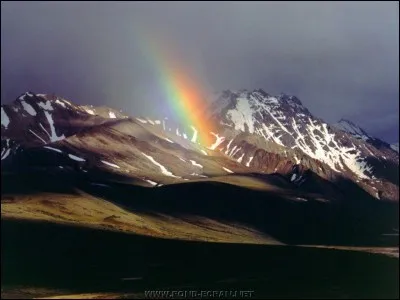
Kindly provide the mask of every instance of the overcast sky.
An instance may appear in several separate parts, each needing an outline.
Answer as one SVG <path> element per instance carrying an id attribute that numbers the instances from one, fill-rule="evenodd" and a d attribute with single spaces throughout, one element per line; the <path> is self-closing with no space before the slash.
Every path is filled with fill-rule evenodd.
<path id="1" fill-rule="evenodd" d="M 296 95 L 313 114 L 331 123 L 346 117 L 372 134 L 390 142 L 398 141 L 399 129 L 399 10 L 397 2 L 201 2 L 3 2 L 1 4 L 1 103 L 8 103 L 27 90 L 38 93 L 54 93 L 80 104 L 106 105 L 123 109 L 134 115 L 152 114 L 165 104 L 165 95 L 157 75 L 162 69 L 160 59 L 146 53 L 149 46 L 145 37 L 167 41 L 187 73 L 197 81 L 202 93 L 226 89 L 261 88 L 271 94 L 287 93 Z"/>

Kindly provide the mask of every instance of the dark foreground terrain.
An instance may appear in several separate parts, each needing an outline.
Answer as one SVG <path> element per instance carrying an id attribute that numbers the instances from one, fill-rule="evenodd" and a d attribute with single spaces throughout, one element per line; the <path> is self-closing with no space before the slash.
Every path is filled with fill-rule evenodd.
<path id="1" fill-rule="evenodd" d="M 124 297 L 144 297 L 144 291 L 157 289 L 186 290 L 253 290 L 255 298 L 399 298 L 398 283 L 399 278 L 398 259 L 382 255 L 352 251 L 285 246 L 254 245 L 198 242 L 171 240 L 43 222 L 2 219 L 1 224 L 2 254 L 1 258 L 2 298 L 39 297 L 86 293 L 109 293 L 114 292 Z M 25 293 L 30 288 L 36 288 L 36 292 Z"/>

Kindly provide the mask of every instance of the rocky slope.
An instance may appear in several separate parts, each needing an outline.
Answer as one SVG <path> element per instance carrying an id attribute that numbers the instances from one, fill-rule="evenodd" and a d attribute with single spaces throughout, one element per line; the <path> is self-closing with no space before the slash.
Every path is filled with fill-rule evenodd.
<path id="1" fill-rule="evenodd" d="M 206 113 L 216 132 L 207 133 L 213 140 L 212 144 L 202 145 L 198 139 L 198 129 L 188 124 L 184 126 L 178 122 L 167 118 L 151 119 L 143 117 L 130 118 L 121 112 L 106 107 L 78 106 L 65 99 L 49 95 L 26 93 L 9 105 L 2 106 L 2 166 L 9 167 L 16 165 L 46 163 L 53 162 L 55 168 L 63 169 L 71 167 L 86 172 L 91 169 L 106 169 L 145 181 L 152 186 L 238 173 L 279 174 L 294 186 L 303 188 L 310 192 L 319 192 L 340 197 L 349 192 L 349 183 L 356 189 L 360 189 L 377 199 L 398 200 L 398 154 L 391 146 L 368 135 L 365 131 L 348 121 L 341 120 L 338 125 L 332 126 L 313 116 L 296 97 L 283 94 L 273 97 L 262 90 L 242 91 L 225 91 L 216 95 Z"/>
<path id="2" fill-rule="evenodd" d="M 220 142 L 217 147 L 222 152 L 241 163 L 263 169 L 267 172 L 274 172 L 279 163 L 285 160 L 289 160 L 296 165 L 301 165 L 322 177 L 333 182 L 343 177 L 355 182 L 377 198 L 398 199 L 398 155 L 388 144 L 373 138 L 353 124 L 352 130 L 345 126 L 331 126 L 310 113 L 296 97 L 282 94 L 277 97 L 272 96 L 261 90 L 249 91 L 244 90 L 235 92 L 225 91 L 220 94 L 208 110 L 213 121 L 219 124 L 218 138 Z M 271 152 L 280 157 L 271 161 Z"/>

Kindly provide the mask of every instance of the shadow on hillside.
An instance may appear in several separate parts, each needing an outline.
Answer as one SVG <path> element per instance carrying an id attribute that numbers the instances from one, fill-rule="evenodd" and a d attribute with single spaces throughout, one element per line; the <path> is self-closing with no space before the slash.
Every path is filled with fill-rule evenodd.
<path id="1" fill-rule="evenodd" d="M 239 223 L 247 225 L 285 244 L 308 244 L 370 246 L 398 246 L 398 236 L 383 236 L 398 227 L 398 203 L 389 203 L 376 201 L 355 184 L 344 179 L 335 184 L 345 189 L 350 198 L 345 201 L 326 203 L 309 199 L 305 201 L 289 199 L 286 195 L 278 194 L 267 191 L 258 191 L 223 183 L 213 182 L 198 182 L 170 185 L 157 188 L 147 188 L 134 185 L 132 178 L 106 173 L 91 174 L 87 175 L 80 173 L 67 173 L 49 174 L 48 170 L 43 174 L 38 173 L 21 175 L 2 175 L 2 194 L 23 193 L 29 193 L 42 191 L 68 193 L 73 193 L 76 187 L 86 192 L 116 204 L 130 211 L 156 215 L 160 213 L 178 217 L 190 215 L 201 216 L 229 223 Z M 106 187 L 90 185 L 94 181 L 110 185 Z M 132 184 L 123 183 L 130 181 Z"/>
<path id="2" fill-rule="evenodd" d="M 394 184 L 395 185 L 399 186 L 399 165 L 394 162 L 390 160 L 385 160 L 383 161 L 376 158 L 376 157 L 371 156 L 366 159 L 369 165 L 373 166 L 373 169 L 375 177 L 380 178 L 381 178 Z"/>
<path id="3" fill-rule="evenodd" d="M 2 292 L 23 286 L 57 289 L 66 289 L 65 293 L 104 292 L 130 292 L 170 288 L 174 289 L 243 290 L 253 290 L 255 298 L 398 298 L 398 260 L 380 255 L 371 255 L 367 253 L 312 248 L 195 242 L 162 239 L 42 222 L 1 220 L 2 254 L 1 258 Z M 121 280 L 124 278 L 134 278 L 131 280 Z"/>

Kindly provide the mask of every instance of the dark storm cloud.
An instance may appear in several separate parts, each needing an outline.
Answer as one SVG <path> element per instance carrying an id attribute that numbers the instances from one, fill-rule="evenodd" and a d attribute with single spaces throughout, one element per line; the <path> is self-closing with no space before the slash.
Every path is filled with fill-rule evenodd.
<path id="1" fill-rule="evenodd" d="M 153 108 L 164 104 L 164 95 L 157 78 L 158 62 L 146 55 L 146 42 L 143 36 L 162 37 L 171 45 L 187 71 L 194 76 L 205 93 L 222 89 L 261 88 L 272 94 L 283 92 L 297 95 L 312 113 L 332 123 L 343 117 L 359 124 L 372 134 L 392 142 L 398 139 L 399 55 L 399 11 L 397 2 L 284 2 L 192 2 L 119 2 L 38 2 L 2 2 L 1 24 L 2 102 L 9 102 L 24 91 L 53 92 L 80 103 L 103 104 L 126 109 L 132 114 L 148 114 L 157 110 Z"/>

